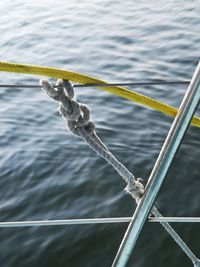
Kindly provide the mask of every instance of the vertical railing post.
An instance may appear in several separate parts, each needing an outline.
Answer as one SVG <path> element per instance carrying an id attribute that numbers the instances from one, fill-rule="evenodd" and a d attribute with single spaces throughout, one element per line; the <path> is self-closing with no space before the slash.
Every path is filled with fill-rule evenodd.
<path id="1" fill-rule="evenodd" d="M 192 78 L 188 88 L 182 101 L 180 108 L 167 136 L 159 155 L 151 173 L 146 187 L 145 192 L 136 209 L 121 244 L 117 254 L 114 260 L 112 267 L 122 267 L 126 266 L 126 264 L 135 245 L 143 226 L 150 211 L 152 207 L 159 190 L 165 178 L 176 153 L 180 145 L 189 125 L 192 118 L 198 105 L 200 98 L 200 63 L 199 63 Z"/>

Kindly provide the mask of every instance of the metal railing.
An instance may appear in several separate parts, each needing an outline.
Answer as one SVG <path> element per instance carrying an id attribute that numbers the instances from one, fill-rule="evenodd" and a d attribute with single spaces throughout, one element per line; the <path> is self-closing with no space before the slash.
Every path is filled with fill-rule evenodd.
<path id="1" fill-rule="evenodd" d="M 112 267 L 125 267 L 127 263 L 141 231 L 146 220 L 150 212 L 156 197 L 163 182 L 166 176 L 177 151 L 181 143 L 200 100 L 200 63 L 199 63 L 183 99 L 177 115 L 172 125 L 161 150 L 150 176 L 143 196 L 139 202 L 135 211 L 132 217 L 106 218 L 77 219 L 34 221 L 12 222 L 0 222 L 0 227 L 48 226 L 57 225 L 89 224 L 106 223 L 129 223 L 129 225 L 113 263 Z M 165 222 L 200 222 L 200 218 L 186 217 L 153 217 L 149 217 L 149 222 L 159 222 L 162 224 Z M 145 85 L 152 84 L 152 81 L 144 83 L 128 83 L 108 84 L 104 86 L 113 85 L 137 85 L 141 84 Z M 167 82 L 159 81 L 155 84 L 190 83 L 187 81 L 169 81 Z M 0 87 L 39 87 L 35 85 L 2 85 Z M 194 266 L 200 266 L 199 259 L 194 256 L 195 259 Z M 89 85 L 80 85 L 82 86 L 94 86 L 94 84 L 87 84 Z M 79 85 L 74 85 L 74 87 L 78 87 Z"/>
<path id="2" fill-rule="evenodd" d="M 131 221 L 126 232 L 114 261 L 112 267 L 124 267 L 126 264 L 135 245 L 148 215 L 152 207 L 156 197 L 170 167 L 176 153 L 189 126 L 191 120 L 198 106 L 200 98 L 200 63 L 199 63 L 183 99 L 177 114 L 167 136 L 156 162 L 150 175 L 144 194 L 142 198 L 138 204 Z"/>

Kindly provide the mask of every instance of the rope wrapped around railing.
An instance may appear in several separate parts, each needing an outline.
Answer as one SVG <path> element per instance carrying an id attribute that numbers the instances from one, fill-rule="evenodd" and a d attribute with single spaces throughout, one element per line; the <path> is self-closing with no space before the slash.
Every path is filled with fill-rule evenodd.
<path id="1" fill-rule="evenodd" d="M 62 116 L 67 120 L 67 124 L 70 131 L 74 134 L 80 137 L 99 155 L 107 161 L 110 165 L 114 167 L 121 177 L 126 181 L 127 185 L 125 191 L 130 194 L 137 202 L 141 197 L 144 191 L 144 187 L 141 182 L 141 178 L 136 179 L 133 175 L 122 163 L 118 161 L 115 157 L 103 143 L 97 135 L 95 131 L 95 124 L 90 119 L 90 111 L 87 105 L 78 102 L 74 97 L 74 90 L 70 82 L 62 80 L 58 80 L 57 88 L 55 88 L 51 85 L 47 79 L 41 79 L 40 84 L 45 92 L 54 100 L 60 102 L 59 109 Z"/>
<path id="2" fill-rule="evenodd" d="M 58 80 L 58 83 L 56 87 L 52 86 L 47 79 L 41 79 L 40 84 L 45 92 L 54 100 L 60 102 L 59 109 L 61 114 L 67 121 L 68 127 L 71 132 L 76 135 L 80 137 L 99 155 L 107 161 L 110 165 L 114 167 L 121 177 L 126 181 L 127 185 L 125 191 L 131 195 L 135 200 L 137 204 L 142 196 L 144 192 L 144 186 L 141 182 L 141 178 L 136 179 L 133 175 L 122 163 L 118 161 L 115 157 L 103 143 L 97 135 L 95 131 L 95 124 L 90 119 L 90 111 L 87 105 L 79 103 L 77 101 L 74 97 L 74 90 L 70 82 L 66 80 Z M 175 241 L 192 261 L 195 267 L 200 267 L 200 261 L 175 231 L 168 222 L 161 222 L 161 224 L 165 229 L 172 237 Z M 157 217 L 163 217 L 154 205 L 150 213 Z"/>

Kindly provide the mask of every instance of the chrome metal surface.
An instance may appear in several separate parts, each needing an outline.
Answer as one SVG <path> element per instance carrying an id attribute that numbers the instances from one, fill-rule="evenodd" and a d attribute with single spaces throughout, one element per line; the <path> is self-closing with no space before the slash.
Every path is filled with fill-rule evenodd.
<path id="1" fill-rule="evenodd" d="M 130 222 L 131 218 L 132 217 L 118 217 L 116 218 L 95 218 L 81 219 L 77 219 L 57 220 L 46 220 L 40 221 L 42 220 L 34 221 L 26 221 L 0 222 L 0 228 L 7 227 L 15 227 L 34 226 L 46 226 L 65 225 L 69 225 L 88 224 L 95 224 L 114 223 L 125 223 Z"/>
<path id="2" fill-rule="evenodd" d="M 181 143 L 185 133 L 188 127 L 198 105 L 200 97 L 200 62 L 196 69 L 192 79 L 183 99 L 177 115 L 172 125 L 165 141 L 159 155 L 157 160 L 151 173 L 146 187 L 145 192 L 137 207 L 130 223 L 121 244 L 113 263 L 112 267 L 123 267 L 125 266 L 136 243 L 143 226 L 154 202 L 160 188 L 165 178 L 176 153 Z"/>

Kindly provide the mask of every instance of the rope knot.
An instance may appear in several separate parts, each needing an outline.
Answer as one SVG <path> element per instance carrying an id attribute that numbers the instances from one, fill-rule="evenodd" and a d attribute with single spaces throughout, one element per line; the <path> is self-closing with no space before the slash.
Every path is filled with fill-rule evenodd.
<path id="1" fill-rule="evenodd" d="M 70 131 L 76 135 L 80 136 L 80 130 L 84 130 L 86 132 L 90 135 L 92 135 L 95 129 L 95 125 L 94 124 L 90 119 L 90 110 L 87 105 L 79 103 L 78 103 L 76 99 L 74 99 L 74 91 L 73 87 L 69 81 L 65 80 L 58 80 L 57 85 L 57 90 L 50 84 L 48 80 L 44 79 L 40 80 L 40 84 L 45 92 L 53 99 L 60 102 L 59 109 L 61 115 L 66 119 L 67 119 L 67 123 L 70 130 Z"/>
<path id="2" fill-rule="evenodd" d="M 67 98 L 63 101 L 62 100 L 59 106 L 59 110 L 61 115 L 68 120 L 73 121 L 77 121 L 79 118 L 81 113 L 79 105 L 77 101 L 76 100 L 72 100 L 69 102 L 67 103 Z M 66 106 L 66 102 L 67 104 Z"/>
<path id="3" fill-rule="evenodd" d="M 142 196 L 144 192 L 144 185 L 142 183 L 143 180 L 140 178 L 139 178 L 135 180 L 134 176 L 133 179 L 130 181 L 128 183 L 124 190 L 125 190 L 125 192 L 130 194 L 136 201 L 137 202 L 139 201 Z"/>
<path id="4" fill-rule="evenodd" d="M 74 98 L 73 100 L 74 95 L 74 91 L 72 86 L 70 82 L 69 81 L 59 80 L 58 79 L 57 86 L 57 90 L 58 96 L 60 103 L 59 109 L 62 116 L 68 120 L 73 121 L 77 121 L 80 116 L 81 113 L 79 104 Z"/>

